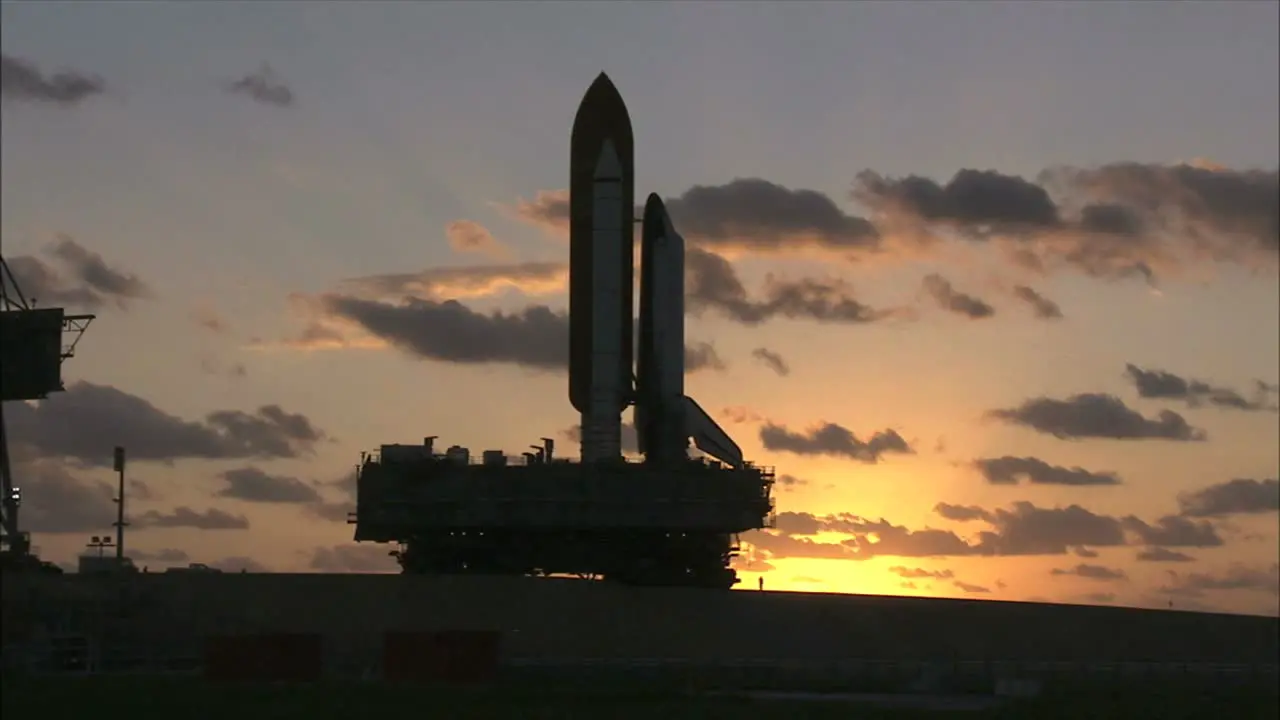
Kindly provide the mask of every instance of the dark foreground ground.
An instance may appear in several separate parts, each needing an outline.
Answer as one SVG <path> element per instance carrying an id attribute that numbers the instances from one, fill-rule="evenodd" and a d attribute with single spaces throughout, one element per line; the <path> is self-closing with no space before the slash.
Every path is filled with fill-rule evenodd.
<path id="1" fill-rule="evenodd" d="M 735 720 L 965 718 L 976 720 L 996 719 L 1185 720 L 1272 720 L 1280 714 L 1277 687 L 1263 685 L 1219 689 L 1163 683 L 1125 686 L 1060 689 L 1035 699 L 1010 701 L 984 710 L 886 708 L 848 698 L 829 702 L 802 695 L 791 697 L 691 697 L 673 693 L 595 693 L 579 689 L 569 692 L 546 688 L 495 687 L 467 689 L 400 686 L 377 683 L 268 686 L 214 684 L 194 678 L 97 677 L 67 678 L 4 677 L 0 700 L 4 718 L 129 717 L 133 720 L 243 720 L 304 718 L 311 720 L 398 717 L 409 713 L 422 718 L 605 719 L 685 720 L 731 718 Z M 958 698 L 951 704 L 961 709 L 979 698 Z M 934 706 L 949 703 L 940 697 Z"/>

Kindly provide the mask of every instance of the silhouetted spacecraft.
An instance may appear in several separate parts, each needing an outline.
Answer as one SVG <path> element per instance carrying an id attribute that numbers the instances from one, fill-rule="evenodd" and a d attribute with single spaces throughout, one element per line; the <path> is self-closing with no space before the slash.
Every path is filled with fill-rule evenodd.
<path id="1" fill-rule="evenodd" d="M 610 79 L 602 72 L 591 85 L 579 107 L 572 129 L 570 159 L 570 401 L 581 414 L 581 456 L 583 462 L 613 461 L 621 458 L 621 414 L 628 404 L 635 404 L 635 427 L 646 462 L 664 464 L 686 461 L 689 439 L 704 452 L 736 468 L 744 465 L 741 450 L 699 405 L 684 393 L 684 241 L 675 229 L 660 197 L 650 194 L 643 213 L 638 353 L 633 350 L 634 176 L 633 136 L 627 107 Z"/>

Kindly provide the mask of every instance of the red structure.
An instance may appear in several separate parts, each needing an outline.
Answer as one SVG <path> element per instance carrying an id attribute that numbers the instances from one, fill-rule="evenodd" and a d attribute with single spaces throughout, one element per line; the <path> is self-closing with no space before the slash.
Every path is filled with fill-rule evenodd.
<path id="1" fill-rule="evenodd" d="M 206 678 L 217 681 L 260 682 L 310 682 L 320 679 L 323 669 L 324 658 L 322 637 L 318 634 L 281 634 L 224 635 L 206 638 L 204 671 Z"/>

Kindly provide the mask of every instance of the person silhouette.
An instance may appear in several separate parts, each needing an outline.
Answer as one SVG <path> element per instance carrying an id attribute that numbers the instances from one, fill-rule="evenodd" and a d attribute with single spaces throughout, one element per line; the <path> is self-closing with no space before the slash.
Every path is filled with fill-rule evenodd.
<path id="1" fill-rule="evenodd" d="M 764 580 L 762 576 L 758 578 L 758 587 L 761 592 L 763 590 Z"/>

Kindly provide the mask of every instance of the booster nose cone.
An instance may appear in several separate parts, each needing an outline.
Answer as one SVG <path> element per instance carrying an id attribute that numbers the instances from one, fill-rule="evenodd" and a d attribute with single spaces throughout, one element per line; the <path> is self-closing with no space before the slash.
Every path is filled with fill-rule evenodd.
<path id="1" fill-rule="evenodd" d="M 593 180 L 620 180 L 622 176 L 621 164 L 613 142 L 606 139 L 601 149 L 595 168 Z"/>

